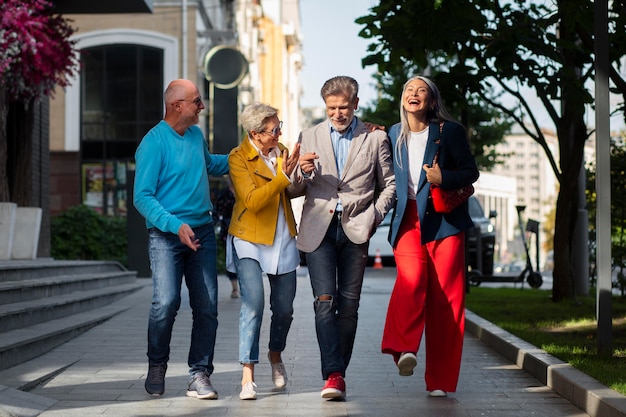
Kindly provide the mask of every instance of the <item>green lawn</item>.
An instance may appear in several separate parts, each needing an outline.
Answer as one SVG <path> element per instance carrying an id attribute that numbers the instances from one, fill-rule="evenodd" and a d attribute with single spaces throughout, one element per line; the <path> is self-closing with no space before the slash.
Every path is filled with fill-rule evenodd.
<path id="1" fill-rule="evenodd" d="M 529 289 L 472 287 L 466 298 L 466 306 L 471 311 L 501 328 L 561 359 L 620 393 L 626 396 L 626 300 L 615 296 L 612 301 L 613 323 L 613 355 L 609 357 L 600 357 L 597 353 L 597 330 L 595 314 L 595 295 L 580 297 L 575 301 L 553 303 L 549 298 L 551 294 L 549 291 Z M 596 294 L 593 289 L 589 294 Z"/>

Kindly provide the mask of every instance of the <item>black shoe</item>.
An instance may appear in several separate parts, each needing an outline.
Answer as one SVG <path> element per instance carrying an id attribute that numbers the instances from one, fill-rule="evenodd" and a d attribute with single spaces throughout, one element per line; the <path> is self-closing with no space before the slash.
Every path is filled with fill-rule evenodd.
<path id="1" fill-rule="evenodd" d="M 145 388 L 148 393 L 153 396 L 161 396 L 164 392 L 164 380 L 167 368 L 167 363 L 155 363 L 149 362 L 149 368 L 145 383 Z"/>

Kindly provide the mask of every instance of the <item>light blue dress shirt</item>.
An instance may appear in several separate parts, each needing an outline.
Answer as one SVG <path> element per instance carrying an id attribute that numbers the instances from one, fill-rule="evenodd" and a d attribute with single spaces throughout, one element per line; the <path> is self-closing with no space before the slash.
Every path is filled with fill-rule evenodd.
<path id="1" fill-rule="evenodd" d="M 357 117 L 354 117 L 350 125 L 343 134 L 335 129 L 331 122 L 329 122 L 330 126 L 330 134 L 338 171 L 338 177 L 341 178 L 353 136 L 357 121 Z M 336 210 L 340 212 L 342 209 L 341 201 L 339 201 Z"/>

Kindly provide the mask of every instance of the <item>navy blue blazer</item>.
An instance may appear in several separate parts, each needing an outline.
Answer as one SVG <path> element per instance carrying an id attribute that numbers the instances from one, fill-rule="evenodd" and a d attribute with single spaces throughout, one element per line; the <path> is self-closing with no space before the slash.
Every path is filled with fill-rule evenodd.
<path id="1" fill-rule="evenodd" d="M 420 223 L 422 244 L 450 236 L 473 227 L 473 223 L 469 215 L 467 201 L 462 204 L 450 213 L 444 214 L 435 212 L 429 197 L 430 184 L 426 181 L 426 173 L 421 167 L 425 164 L 431 164 L 436 153 L 439 149 L 438 163 L 442 171 L 442 189 L 457 189 L 475 182 L 480 175 L 470 148 L 466 132 L 462 125 L 446 120 L 443 126 L 442 138 L 439 142 L 439 122 L 431 122 L 429 128 L 429 134 L 423 161 L 419 165 L 421 172 L 416 194 L 417 207 Z M 407 205 L 409 172 L 408 165 L 408 152 L 406 141 L 400 149 L 401 167 L 398 160 L 397 141 L 400 131 L 400 122 L 391 127 L 389 134 L 392 144 L 397 200 L 392 220 L 389 238 L 391 245 L 395 247 L 401 222 Z"/>

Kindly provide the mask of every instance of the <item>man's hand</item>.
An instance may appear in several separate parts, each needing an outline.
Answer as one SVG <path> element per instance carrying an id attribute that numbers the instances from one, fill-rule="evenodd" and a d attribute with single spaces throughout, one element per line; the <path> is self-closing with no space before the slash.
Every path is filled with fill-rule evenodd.
<path id="1" fill-rule="evenodd" d="M 178 235 L 181 242 L 190 248 L 195 252 L 201 246 L 198 239 L 195 238 L 195 234 L 191 228 L 188 224 L 184 223 L 178 230 Z"/>
<path id="2" fill-rule="evenodd" d="M 363 122 L 368 132 L 372 132 L 376 130 L 381 130 L 386 131 L 385 126 L 380 125 L 365 121 Z"/>
<path id="3" fill-rule="evenodd" d="M 314 161 L 320 157 L 314 152 L 310 152 L 300 156 L 299 160 L 300 168 L 305 174 L 310 174 L 314 171 L 315 167 Z"/>

